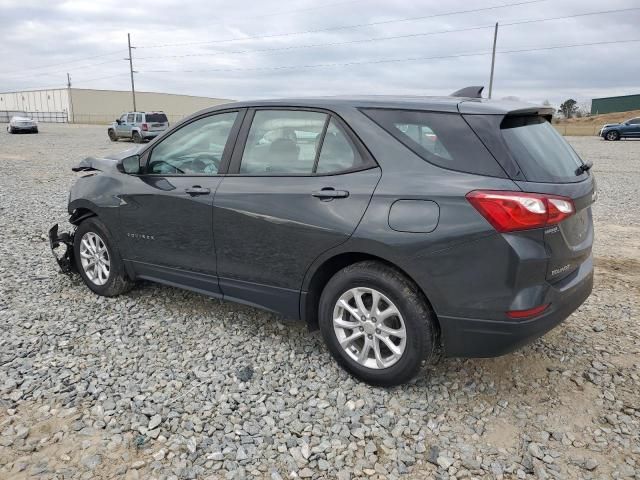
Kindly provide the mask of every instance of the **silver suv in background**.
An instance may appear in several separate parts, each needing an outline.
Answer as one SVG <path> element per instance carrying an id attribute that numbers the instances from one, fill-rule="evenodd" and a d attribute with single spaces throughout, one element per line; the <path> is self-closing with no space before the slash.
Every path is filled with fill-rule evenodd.
<path id="1" fill-rule="evenodd" d="M 155 111 L 153 112 L 128 112 L 123 114 L 120 118 L 115 120 L 108 128 L 108 135 L 111 141 L 116 141 L 120 138 L 132 139 L 136 143 L 141 143 L 145 140 L 151 140 L 166 130 L 169 126 L 168 118 L 163 111 Z"/>

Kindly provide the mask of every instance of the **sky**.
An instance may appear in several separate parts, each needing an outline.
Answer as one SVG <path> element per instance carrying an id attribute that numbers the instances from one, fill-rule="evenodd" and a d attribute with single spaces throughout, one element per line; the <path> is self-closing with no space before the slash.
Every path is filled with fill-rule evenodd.
<path id="1" fill-rule="evenodd" d="M 499 22 L 493 98 L 515 97 L 534 102 L 550 101 L 554 106 L 570 97 L 587 106 L 591 98 L 640 93 L 640 0 L 431 0 L 300 0 L 296 1 L 142 0 L 127 3 L 97 0 L 0 0 L 0 92 L 65 86 L 68 71 L 73 87 L 130 90 L 127 33 L 131 33 L 136 89 L 242 100 L 279 97 L 369 94 L 384 95 L 446 95 L 467 85 L 489 85 L 494 23 Z"/>

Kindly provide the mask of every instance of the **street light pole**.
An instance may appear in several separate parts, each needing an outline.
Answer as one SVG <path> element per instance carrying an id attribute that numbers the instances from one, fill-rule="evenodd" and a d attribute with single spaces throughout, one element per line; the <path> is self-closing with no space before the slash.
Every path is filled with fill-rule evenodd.
<path id="1" fill-rule="evenodd" d="M 494 74 L 495 60 L 496 48 L 498 29 L 498 22 L 496 22 L 494 32 L 494 36 L 492 54 L 491 68 L 489 88 L 488 97 L 490 100 L 492 97 L 492 93 Z"/>
<path id="2" fill-rule="evenodd" d="M 134 73 L 132 62 L 132 51 L 135 47 L 131 47 L 130 33 L 128 33 L 128 47 L 129 57 L 125 60 L 129 60 L 130 69 L 131 85 L 133 105 L 133 111 L 137 111 L 136 104 L 135 90 L 134 79 Z"/>

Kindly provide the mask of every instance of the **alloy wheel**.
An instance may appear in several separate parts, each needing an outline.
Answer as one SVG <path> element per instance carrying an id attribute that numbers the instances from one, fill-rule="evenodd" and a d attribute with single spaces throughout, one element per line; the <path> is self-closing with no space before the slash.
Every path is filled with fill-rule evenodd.
<path id="1" fill-rule="evenodd" d="M 104 241 L 100 236 L 93 232 L 88 232 L 83 235 L 80 245 L 80 257 L 83 270 L 88 279 L 93 283 L 100 286 L 106 284 L 109 279 L 111 263 L 109 253 L 106 245 Z"/>
<path id="2" fill-rule="evenodd" d="M 375 289 L 363 287 L 357 287 L 350 289 L 342 294 L 335 305 L 333 313 L 333 328 L 339 343 L 348 356 L 362 366 L 374 369 L 382 369 L 390 367 L 399 361 L 405 350 L 407 333 L 404 321 L 399 310 L 388 297 Z"/>

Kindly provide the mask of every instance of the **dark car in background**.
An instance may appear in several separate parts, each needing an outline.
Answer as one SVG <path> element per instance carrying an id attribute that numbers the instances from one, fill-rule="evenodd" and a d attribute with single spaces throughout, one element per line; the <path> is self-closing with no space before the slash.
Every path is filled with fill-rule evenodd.
<path id="1" fill-rule="evenodd" d="M 110 297 L 128 291 L 140 278 L 262 308 L 307 322 L 311 328 L 319 328 L 333 357 L 350 373 L 372 384 L 389 386 L 409 381 L 439 350 L 446 356 L 481 357 L 501 355 L 532 341 L 566 319 L 591 293 L 593 228 L 591 206 L 595 199 L 595 183 L 589 168 L 549 123 L 552 111 L 546 107 L 478 98 L 481 89 L 465 89 L 449 97 L 391 97 L 327 98 L 242 102 L 203 110 L 180 122 L 149 145 L 111 157 L 84 159 L 75 170 L 86 173 L 72 187 L 68 208 L 75 231 L 59 234 L 57 225 L 50 230 L 51 246 L 68 245 L 58 261 L 64 271 L 76 270 L 93 293 Z"/>
<path id="2" fill-rule="evenodd" d="M 607 124 L 602 127 L 598 135 L 607 140 L 614 141 L 623 138 L 640 138 L 640 117 L 636 117 L 625 121 L 625 122 L 614 124 Z"/>

